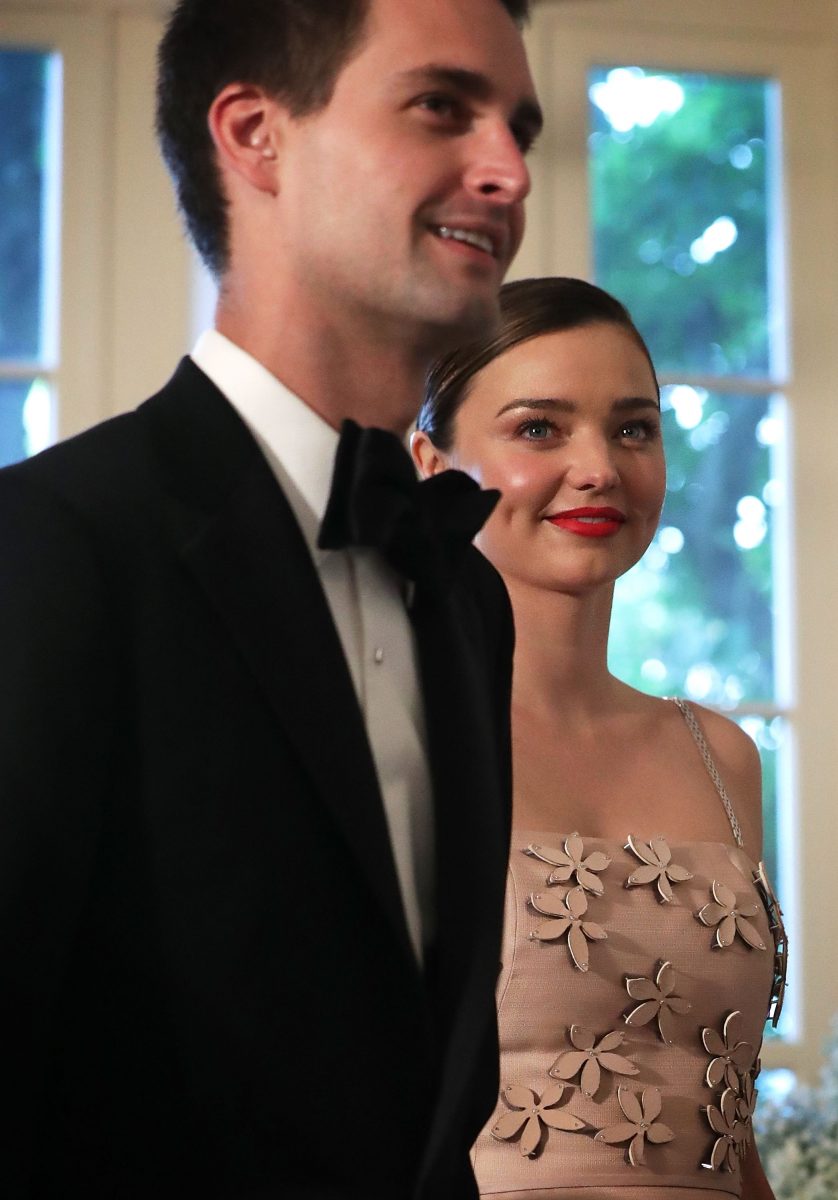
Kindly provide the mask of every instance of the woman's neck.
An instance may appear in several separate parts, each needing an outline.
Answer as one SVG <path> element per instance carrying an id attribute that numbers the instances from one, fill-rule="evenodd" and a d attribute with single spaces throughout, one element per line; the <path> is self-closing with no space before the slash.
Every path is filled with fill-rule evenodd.
<path id="1" fill-rule="evenodd" d="M 625 689 L 608 671 L 607 650 L 613 591 L 610 585 L 582 595 L 551 592 L 541 588 L 531 588 L 507 581 L 515 618 L 516 646 L 513 682 L 513 707 L 516 711 L 534 713 L 542 717 L 560 714 L 563 721 L 585 723 L 601 715 L 605 708 L 615 704 Z"/>

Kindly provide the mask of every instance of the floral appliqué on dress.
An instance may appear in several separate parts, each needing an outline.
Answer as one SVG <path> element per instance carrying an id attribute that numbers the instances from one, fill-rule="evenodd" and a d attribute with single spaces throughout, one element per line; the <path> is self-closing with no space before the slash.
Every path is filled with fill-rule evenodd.
<path id="1" fill-rule="evenodd" d="M 662 1110 L 661 1092 L 655 1087 L 646 1088 L 640 1096 L 621 1085 L 618 1089 L 618 1100 L 626 1120 L 602 1129 L 595 1135 L 594 1140 L 614 1144 L 629 1142 L 628 1159 L 631 1166 L 640 1166 L 644 1164 L 645 1143 L 660 1144 L 674 1140 L 675 1134 L 667 1125 L 657 1120 Z"/>
<path id="2" fill-rule="evenodd" d="M 501 1116 L 492 1129 L 492 1136 L 500 1140 L 512 1140 L 520 1133 L 520 1151 L 523 1157 L 536 1157 L 542 1145 L 544 1130 L 549 1128 L 573 1132 L 577 1132 L 585 1128 L 585 1123 L 564 1109 L 556 1107 L 569 1089 L 558 1083 L 549 1084 L 540 1097 L 531 1089 L 518 1085 L 507 1086 L 502 1093 L 512 1111 Z"/>
<path id="3" fill-rule="evenodd" d="M 750 904 L 742 905 L 732 890 L 723 883 L 714 880 L 712 887 L 713 901 L 703 906 L 697 915 L 699 920 L 707 927 L 716 926 L 715 943 L 718 948 L 722 949 L 733 944 L 737 934 L 751 948 L 764 951 L 766 947 L 751 920 L 759 912 L 759 904 L 755 902 Z"/>
<path id="4" fill-rule="evenodd" d="M 674 1014 L 684 1015 L 692 1008 L 691 1002 L 675 993 L 675 973 L 671 963 L 667 961 L 660 964 L 654 981 L 644 977 L 631 977 L 626 979 L 625 984 L 630 998 L 641 1001 L 624 1019 L 629 1026 L 643 1026 L 656 1017 L 661 1040 L 668 1045 L 674 1044 Z"/>
<path id="5" fill-rule="evenodd" d="M 548 886 L 558 883 L 567 883 L 574 876 L 578 886 L 595 895 L 602 896 L 605 886 L 596 873 L 604 871 L 611 864 L 611 858 L 600 851 L 595 851 L 584 857 L 584 843 L 579 834 L 574 832 L 565 839 L 563 851 L 531 844 L 525 849 L 525 853 L 542 861 L 555 868 L 547 879 Z"/>
<path id="6" fill-rule="evenodd" d="M 568 891 L 564 899 L 554 892 L 530 895 L 529 902 L 536 911 L 552 919 L 541 925 L 530 934 L 530 938 L 539 941 L 556 941 L 567 935 L 568 947 L 575 966 L 583 972 L 588 970 L 589 964 L 588 940 L 605 940 L 608 934 L 599 923 L 583 920 L 589 904 L 583 888 L 579 886 Z"/>
<path id="7" fill-rule="evenodd" d="M 597 1044 L 594 1032 L 574 1023 L 569 1030 L 569 1038 L 575 1049 L 562 1052 L 548 1073 L 551 1077 L 569 1081 L 581 1070 L 580 1084 L 582 1093 L 591 1099 L 599 1089 L 602 1071 L 623 1075 L 638 1075 L 638 1069 L 628 1057 L 614 1052 L 624 1043 L 625 1035 L 622 1031 L 612 1031 L 604 1035 Z"/>
<path id="8" fill-rule="evenodd" d="M 683 882 L 693 878 L 693 874 L 681 866 L 672 863 L 671 851 L 667 842 L 663 837 L 652 838 L 649 843 L 641 842 L 629 834 L 625 848 L 635 855 L 644 865 L 637 869 L 626 879 L 625 886 L 629 888 L 646 884 L 655 884 L 661 901 L 669 903 L 673 900 L 672 884 Z"/>
<path id="9" fill-rule="evenodd" d="M 742 1018 L 742 1013 L 737 1010 L 728 1014 L 724 1022 L 721 1035 L 713 1028 L 704 1028 L 702 1032 L 702 1041 L 707 1052 L 714 1056 L 707 1067 L 706 1080 L 709 1087 L 716 1088 L 723 1082 L 737 1093 L 741 1091 L 743 1074 L 749 1070 L 756 1056 L 755 1048 L 749 1043 L 738 1039 L 738 1031 Z"/>

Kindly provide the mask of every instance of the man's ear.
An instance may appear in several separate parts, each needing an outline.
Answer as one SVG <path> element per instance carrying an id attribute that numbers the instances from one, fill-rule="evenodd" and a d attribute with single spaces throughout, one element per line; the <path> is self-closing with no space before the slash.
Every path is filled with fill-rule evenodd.
<path id="1" fill-rule="evenodd" d="M 421 476 L 425 478 L 435 475 L 450 468 L 452 464 L 447 455 L 436 447 L 425 432 L 416 430 L 411 436 L 410 443 L 411 453 L 415 464 Z"/>
<path id="2" fill-rule="evenodd" d="M 280 105 L 256 85 L 233 83 L 224 88 L 215 98 L 208 112 L 208 125 L 222 169 L 234 172 L 259 190 L 276 195 L 278 191 L 279 119 Z"/>

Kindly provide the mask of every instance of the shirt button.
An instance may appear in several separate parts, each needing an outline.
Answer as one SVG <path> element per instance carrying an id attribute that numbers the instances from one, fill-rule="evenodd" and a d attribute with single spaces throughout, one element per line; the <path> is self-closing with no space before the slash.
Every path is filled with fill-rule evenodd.
<path id="1" fill-rule="evenodd" d="M 379 646 L 375 648 L 373 656 L 374 662 L 379 665 L 383 662 L 384 658 L 384 652 L 383 648 Z"/>

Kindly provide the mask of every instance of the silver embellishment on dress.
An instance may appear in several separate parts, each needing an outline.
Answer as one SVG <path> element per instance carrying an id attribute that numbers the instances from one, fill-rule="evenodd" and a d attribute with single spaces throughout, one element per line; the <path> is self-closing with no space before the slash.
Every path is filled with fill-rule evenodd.
<path id="1" fill-rule="evenodd" d="M 786 985 L 788 950 L 787 937 L 783 921 L 783 913 L 766 871 L 764 863 L 760 862 L 753 875 L 753 881 L 759 893 L 767 913 L 774 947 L 774 959 L 773 982 L 768 1015 L 773 1027 L 777 1027 L 783 1007 Z"/>
<path id="2" fill-rule="evenodd" d="M 744 841 L 738 821 L 723 781 L 714 762 L 705 738 L 696 718 L 689 704 L 675 696 L 673 700 L 681 713 L 695 741 L 705 766 L 726 811 L 736 843 L 740 848 L 744 846 Z"/>

